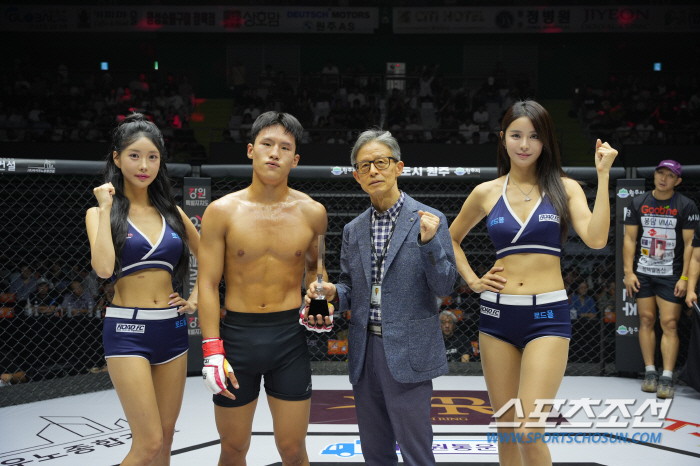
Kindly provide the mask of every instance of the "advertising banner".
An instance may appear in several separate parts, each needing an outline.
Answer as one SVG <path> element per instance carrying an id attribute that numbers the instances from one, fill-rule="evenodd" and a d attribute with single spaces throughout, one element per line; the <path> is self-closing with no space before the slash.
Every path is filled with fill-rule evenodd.
<path id="1" fill-rule="evenodd" d="M 202 217 L 211 200 L 211 178 L 184 177 L 182 209 L 200 232 Z M 199 325 L 198 312 L 187 314 L 189 340 L 188 363 L 188 373 L 201 372 L 203 361 L 201 329 Z M 189 274 L 187 282 L 183 288 L 184 297 L 188 298 L 193 291 L 198 274 L 197 259 L 190 253 Z"/>
<path id="2" fill-rule="evenodd" d="M 409 34 L 422 33 L 542 33 L 659 32 L 689 32 L 700 31 L 700 7 L 687 5 L 677 6 L 557 6 L 455 7 L 395 8 L 393 16 L 393 33 Z"/>
<path id="3" fill-rule="evenodd" d="M 616 228 L 615 235 L 617 239 L 616 244 L 616 308 L 615 325 L 616 367 L 619 372 L 633 372 L 642 371 L 644 367 L 638 336 L 639 326 L 639 318 L 636 301 L 633 297 L 627 295 L 624 283 L 623 242 L 625 225 L 624 220 L 629 214 L 629 207 L 633 198 L 645 193 L 645 179 L 618 179 L 616 187 Z"/>
<path id="4" fill-rule="evenodd" d="M 94 6 L 12 5 L 1 8 L 0 29 L 7 31 L 44 32 L 66 31 L 73 32 L 174 32 L 295 33 L 373 33 L 379 24 L 378 8 L 364 7 L 302 7 L 266 6 L 138 6 Z"/>

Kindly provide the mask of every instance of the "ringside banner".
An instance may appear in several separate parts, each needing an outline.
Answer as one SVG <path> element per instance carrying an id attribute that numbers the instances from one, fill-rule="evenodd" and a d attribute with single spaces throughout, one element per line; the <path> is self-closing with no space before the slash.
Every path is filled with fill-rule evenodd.
<path id="1" fill-rule="evenodd" d="M 185 177 L 183 185 L 182 206 L 183 210 L 199 232 L 201 227 L 201 222 L 204 212 L 211 201 L 211 178 Z M 202 341 L 201 330 L 198 319 L 198 312 L 186 315 L 188 327 L 189 340 L 188 363 L 188 373 L 201 371 L 203 362 L 203 355 L 201 345 Z M 190 253 L 189 275 L 183 291 L 185 297 L 189 298 L 194 288 L 198 274 L 198 266 L 196 258 Z"/>
<path id="2" fill-rule="evenodd" d="M 17 175 L 38 174 L 61 175 L 98 175 L 104 172 L 105 161 L 86 161 L 43 159 L 28 159 L 8 157 L 0 157 L 0 175 Z M 168 163 L 167 166 L 170 177 L 184 177 L 190 175 L 192 168 L 189 164 L 173 163 Z"/>
<path id="3" fill-rule="evenodd" d="M 687 5 L 675 6 L 614 6 L 600 5 L 596 6 L 498 6 L 399 8 L 393 9 L 393 32 L 402 34 L 431 33 L 437 34 L 442 33 L 571 33 L 630 32 L 689 32 L 700 31 L 700 7 Z"/>
<path id="4" fill-rule="evenodd" d="M 644 366 L 638 339 L 639 317 L 635 298 L 627 295 L 624 283 L 623 242 L 625 228 L 624 220 L 629 214 L 629 207 L 633 198 L 645 192 L 645 179 L 628 179 L 617 179 L 615 206 L 616 210 L 615 233 L 617 239 L 615 249 L 616 275 L 615 344 L 616 366 L 618 371 L 633 372 L 642 371 Z"/>
<path id="5" fill-rule="evenodd" d="M 217 6 L 180 6 L 144 5 L 122 6 L 30 5 L 12 5 L 1 8 L 0 29 L 7 31 L 42 32 L 68 31 L 73 32 L 171 32 L 300 33 L 373 33 L 379 24 L 378 8 L 358 7 Z"/>

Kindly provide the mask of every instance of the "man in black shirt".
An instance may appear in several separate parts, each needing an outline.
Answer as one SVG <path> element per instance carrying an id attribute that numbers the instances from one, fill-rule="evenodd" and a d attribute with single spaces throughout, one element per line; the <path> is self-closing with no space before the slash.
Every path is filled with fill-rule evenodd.
<path id="1" fill-rule="evenodd" d="M 445 310 L 440 313 L 440 322 L 446 349 L 446 355 L 449 362 L 469 362 L 473 352 L 472 346 L 469 340 L 462 336 L 454 334 L 457 318 L 454 313 L 448 310 Z"/>
<path id="2" fill-rule="evenodd" d="M 692 242 L 693 250 L 688 273 L 688 287 L 686 297 L 686 303 L 688 307 L 693 308 L 693 305 L 698 303 L 698 297 L 696 288 L 700 274 L 700 223 L 699 221 L 694 233 Z"/>
<path id="3" fill-rule="evenodd" d="M 41 278 L 37 281 L 37 291 L 30 296 L 27 308 L 32 311 L 35 316 L 40 314 L 51 315 L 54 313 L 58 303 L 59 297 L 58 293 L 51 290 L 48 280 Z"/>
<path id="4" fill-rule="evenodd" d="M 654 172 L 654 190 L 635 196 L 625 216 L 625 233 L 623 251 L 626 293 L 636 297 L 640 319 L 639 341 L 646 368 L 642 390 L 646 392 L 656 392 L 659 398 L 672 398 L 674 391 L 672 377 L 678 351 L 679 342 L 677 332 L 677 324 L 688 286 L 688 271 L 692 249 L 692 235 L 699 218 L 698 209 L 692 200 L 673 190 L 681 182 L 682 166 L 673 160 L 663 160 Z M 654 325 L 656 320 L 657 306 L 663 334 L 661 341 L 661 350 L 663 362 L 663 373 L 660 378 L 654 365 L 655 341 Z"/>

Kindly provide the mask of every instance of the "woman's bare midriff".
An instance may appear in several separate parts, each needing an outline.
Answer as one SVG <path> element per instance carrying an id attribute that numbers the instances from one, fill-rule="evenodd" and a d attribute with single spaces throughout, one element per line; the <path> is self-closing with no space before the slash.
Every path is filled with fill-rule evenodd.
<path id="1" fill-rule="evenodd" d="M 113 299 L 113 304 L 125 307 L 154 308 L 165 308 L 169 307 L 168 302 L 172 299 L 168 296 L 173 293 L 172 282 L 172 277 L 169 271 L 153 268 L 140 270 L 130 275 L 124 276 L 117 281 L 115 287 L 115 295 Z"/>
<path id="2" fill-rule="evenodd" d="M 527 295 L 540 294 L 564 289 L 564 285 L 561 271 L 560 258 L 556 256 L 545 254 L 512 254 L 496 261 L 494 267 L 501 267 L 505 269 L 497 274 L 507 279 L 505 286 L 500 292 L 504 294 Z"/>

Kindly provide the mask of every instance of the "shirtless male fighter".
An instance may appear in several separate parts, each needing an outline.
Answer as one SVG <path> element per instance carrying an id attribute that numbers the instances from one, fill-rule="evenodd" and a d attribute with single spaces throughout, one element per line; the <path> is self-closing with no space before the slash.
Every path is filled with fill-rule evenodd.
<path id="1" fill-rule="evenodd" d="M 304 442 L 309 421 L 311 388 L 311 371 L 304 326 L 299 325 L 302 281 L 306 271 L 306 288 L 317 278 L 318 235 L 325 235 L 327 224 L 326 209 L 305 194 L 288 188 L 287 182 L 290 170 L 298 164 L 297 144 L 301 139 L 303 129 L 297 119 L 287 113 L 265 112 L 257 118 L 251 130 L 251 141 L 246 151 L 253 164 L 252 185 L 218 199 L 207 208 L 202 220 L 199 268 L 199 304 L 204 354 L 204 383 L 214 393 L 215 417 L 221 440 L 220 466 L 245 465 L 245 457 L 250 444 L 252 424 L 262 377 L 272 416 L 276 444 L 284 465 L 309 465 Z M 226 286 L 225 306 L 227 310 L 225 318 L 220 323 L 219 286 L 223 272 Z"/>

